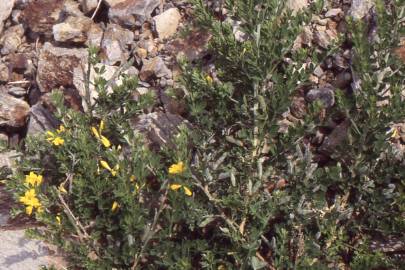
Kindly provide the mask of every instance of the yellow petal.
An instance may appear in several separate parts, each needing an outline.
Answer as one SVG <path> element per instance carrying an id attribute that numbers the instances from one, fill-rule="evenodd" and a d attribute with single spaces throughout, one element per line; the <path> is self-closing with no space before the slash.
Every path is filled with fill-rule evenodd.
<path id="1" fill-rule="evenodd" d="M 46 132 L 48 136 L 53 137 L 56 135 L 52 132 L 50 131 L 48 131 Z"/>
<path id="2" fill-rule="evenodd" d="M 207 75 L 206 78 L 206 82 L 207 80 L 208 84 L 212 84 L 213 82 L 213 80 L 211 76 Z"/>
<path id="3" fill-rule="evenodd" d="M 399 135 L 398 129 L 396 128 L 394 128 L 392 133 L 391 138 L 397 138 Z"/>
<path id="4" fill-rule="evenodd" d="M 171 184 L 170 187 L 170 189 L 175 191 L 182 187 L 182 185 L 180 184 Z"/>
<path id="5" fill-rule="evenodd" d="M 37 210 L 38 213 L 43 213 L 44 211 L 43 207 L 39 207 Z"/>
<path id="6" fill-rule="evenodd" d="M 183 187 L 184 191 L 187 196 L 192 196 L 193 193 L 192 192 L 190 189 L 184 186 Z"/>
<path id="7" fill-rule="evenodd" d="M 61 225 L 61 219 L 59 215 L 57 216 L 55 217 L 57 218 L 55 218 L 58 225 Z"/>
<path id="8" fill-rule="evenodd" d="M 136 181 L 136 177 L 133 175 L 131 175 L 130 178 L 130 182 L 132 182 Z"/>
<path id="9" fill-rule="evenodd" d="M 27 215 L 31 215 L 33 210 L 33 207 L 31 206 L 27 206 L 25 210 L 25 211 Z"/>
<path id="10" fill-rule="evenodd" d="M 106 136 L 101 135 L 100 140 L 103 145 L 107 148 L 109 148 L 111 145 L 110 141 L 105 137 Z"/>
<path id="11" fill-rule="evenodd" d="M 91 129 L 95 137 L 99 139 L 100 137 L 100 136 L 96 128 L 95 127 L 91 127 Z"/>
<path id="12" fill-rule="evenodd" d="M 111 167 L 109 165 L 106 161 L 102 160 L 101 159 L 100 163 L 102 167 L 110 171 L 112 171 Z"/>
<path id="13" fill-rule="evenodd" d="M 112 212 L 114 212 L 119 206 L 119 204 L 115 201 L 114 201 L 111 208 Z"/>
<path id="14" fill-rule="evenodd" d="M 103 120 L 100 121 L 99 130 L 100 135 L 104 129 L 104 125 L 105 127 L 104 122 Z"/>

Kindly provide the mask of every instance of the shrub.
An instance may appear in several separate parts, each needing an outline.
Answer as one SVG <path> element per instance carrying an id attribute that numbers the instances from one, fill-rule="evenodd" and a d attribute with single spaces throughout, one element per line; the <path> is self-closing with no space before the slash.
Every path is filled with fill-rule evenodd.
<path id="1" fill-rule="evenodd" d="M 404 67 L 391 52 L 399 44 L 398 35 L 403 14 L 399 1 L 392 1 L 387 9 L 380 0 L 377 6 L 379 42 L 369 43 L 364 24 L 349 23 L 350 31 L 349 39 L 354 55 L 352 67 L 361 85 L 351 93 L 337 92 L 335 106 L 327 109 L 317 102 L 308 105 L 304 117 L 290 126 L 286 132 L 280 132 L 280 121 L 293 102 L 298 89 L 308 84 L 308 77 L 315 65 L 300 69 L 310 55 L 314 62 L 327 56 L 309 48 L 293 52 L 291 48 L 303 22 L 309 20 L 310 11 L 319 12 L 320 4 L 314 4 L 309 11 L 292 16 L 284 11 L 282 1 L 269 0 L 253 1 L 231 0 L 225 1 L 233 19 L 244 22 L 239 29 L 248 36 L 244 42 L 236 41 L 230 24 L 222 21 L 200 0 L 194 0 L 196 21 L 212 33 L 210 48 L 215 64 L 215 72 L 207 73 L 198 65 L 182 62 L 184 94 L 188 107 L 190 125 L 180 127 L 171 147 L 162 147 L 157 151 L 149 148 L 141 134 L 133 129 L 131 119 L 142 114 L 150 104 L 151 98 L 146 96 L 137 101 L 130 98 L 131 90 L 136 87 L 136 79 L 123 76 L 123 83 L 108 94 L 105 80 L 98 78 L 95 83 L 100 98 L 85 114 L 64 107 L 62 93 L 55 92 L 54 100 L 62 127 L 41 136 L 27 139 L 24 157 L 14 178 L 8 185 L 23 206 L 15 213 L 26 212 L 47 226 L 35 233 L 62 248 L 69 256 L 72 269 L 336 269 L 394 268 L 400 265 L 394 258 L 371 249 L 370 242 L 377 237 L 399 236 L 403 230 L 404 181 L 403 156 L 398 156 L 395 144 L 395 130 L 386 131 L 404 119 L 405 109 L 403 102 Z M 328 137 L 331 141 L 328 148 L 323 149 L 330 159 L 325 163 L 316 161 L 317 150 L 310 142 L 320 128 L 329 127 L 332 122 L 337 126 Z M 96 64 L 96 50 L 90 50 L 91 64 Z M 380 107 L 381 91 L 389 91 L 384 97 L 386 105 Z"/>

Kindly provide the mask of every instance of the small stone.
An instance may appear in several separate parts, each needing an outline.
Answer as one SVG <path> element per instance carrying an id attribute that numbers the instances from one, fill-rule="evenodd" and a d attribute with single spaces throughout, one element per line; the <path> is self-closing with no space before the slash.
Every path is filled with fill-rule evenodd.
<path id="1" fill-rule="evenodd" d="M 326 14 L 325 15 L 326 18 L 335 17 L 342 13 L 342 10 L 339 8 L 336 8 L 328 10 Z"/>
<path id="2" fill-rule="evenodd" d="M 119 24 L 124 27 L 132 27 L 137 26 L 137 22 L 143 23 L 147 18 L 149 18 L 154 9 L 160 4 L 160 0 L 105 0 L 108 6 L 110 7 L 108 15 L 111 21 L 111 22 Z"/>
<path id="3" fill-rule="evenodd" d="M 46 42 L 40 52 L 38 64 L 37 81 L 40 89 L 42 93 L 49 92 L 60 87 L 66 87 L 73 86 L 73 72 L 75 68 L 79 68 L 84 72 L 87 61 L 88 54 L 86 49 L 71 49 L 58 47 L 54 47 L 51 43 Z"/>
<path id="4" fill-rule="evenodd" d="M 15 86 L 17 87 L 13 87 L 9 88 L 7 92 L 11 95 L 18 98 L 21 98 L 27 95 L 27 90 L 25 88 L 19 87 Z"/>
<path id="5" fill-rule="evenodd" d="M 15 0 L 1 0 L 0 11 L 0 35 L 2 31 L 4 26 L 4 22 L 10 15 L 14 6 Z"/>
<path id="6" fill-rule="evenodd" d="M 315 69 L 313 73 L 315 76 L 320 77 L 324 74 L 324 72 L 322 68 L 318 65 Z"/>
<path id="7" fill-rule="evenodd" d="M 91 11 L 95 10 L 98 4 L 98 0 L 81 0 L 80 3 L 81 6 L 84 13 L 89 13 Z"/>
<path id="8" fill-rule="evenodd" d="M 7 94 L 0 90 L 0 127 L 4 126 L 16 128 L 21 128 L 26 124 L 26 120 L 30 110 L 29 106 L 26 102 L 11 96 Z"/>
<path id="9" fill-rule="evenodd" d="M 317 100 L 320 100 L 325 107 L 328 108 L 332 107 L 335 103 L 335 100 L 334 93 L 333 89 L 326 87 L 321 88 L 312 89 L 306 94 L 306 98 L 309 102 L 313 102 Z"/>
<path id="10" fill-rule="evenodd" d="M 304 98 L 302 97 L 293 97 L 290 109 L 292 116 L 296 117 L 296 118 L 300 119 L 304 118 L 304 117 L 306 113 L 306 103 Z"/>
<path id="11" fill-rule="evenodd" d="M 97 41 L 100 42 L 102 37 L 103 33 L 102 29 L 89 18 L 85 17 L 68 17 L 63 23 L 55 24 L 53 27 L 53 31 L 54 39 L 59 42 L 85 43 L 88 39 L 89 34 L 91 34 L 93 40 L 89 43 L 95 43 L 91 45 L 97 45 Z"/>
<path id="12" fill-rule="evenodd" d="M 1 62 L 0 63 L 0 82 L 7 82 L 9 79 L 9 69 L 7 65 Z"/>
<path id="13" fill-rule="evenodd" d="M 177 8 L 170 8 L 164 12 L 159 15 L 154 17 L 153 20 L 154 20 L 155 28 L 159 38 L 164 39 L 169 38 L 175 34 L 179 25 L 181 17 L 181 15 Z"/>
<path id="14" fill-rule="evenodd" d="M 208 43 L 211 38 L 211 34 L 205 31 L 193 29 L 190 34 L 183 38 L 177 38 L 171 42 L 167 43 L 165 47 L 166 51 L 171 52 L 172 55 L 176 57 L 180 56 L 184 56 L 191 61 L 202 58 L 207 52 L 207 47 Z"/>
<path id="15" fill-rule="evenodd" d="M 21 25 L 17 25 L 9 27 L 3 34 L 0 38 L 0 42 L 1 52 L 4 55 L 16 52 L 18 48 L 22 43 L 23 40 L 24 30 L 23 26 L 20 24 Z"/>
<path id="16" fill-rule="evenodd" d="M 148 80 L 149 79 L 154 76 L 158 78 L 164 77 L 168 78 L 172 75 L 170 70 L 168 69 L 163 60 L 159 57 L 154 57 L 154 58 L 146 60 L 143 61 L 143 65 L 141 70 L 140 73 L 140 79 L 144 81 Z"/>
<path id="17" fill-rule="evenodd" d="M 293 16 L 295 14 L 301 10 L 307 7 L 309 3 L 308 4 L 308 0 L 287 0 L 286 4 L 286 8 L 292 11 Z"/>
<path id="18" fill-rule="evenodd" d="M 361 19 L 368 14 L 369 10 L 371 9 L 374 4 L 374 0 L 352 0 L 351 8 L 350 9 L 348 13 L 349 15 L 358 20 Z"/>
<path id="19" fill-rule="evenodd" d="M 134 39 L 134 35 L 132 31 L 127 30 L 116 24 L 109 24 L 104 34 L 104 37 L 101 43 L 101 47 L 104 51 L 105 57 L 104 63 L 108 65 L 113 65 L 119 62 L 123 62 L 127 60 L 129 56 L 129 52 L 126 48 L 132 43 Z"/>
<path id="20" fill-rule="evenodd" d="M 139 58 L 143 59 L 147 57 L 148 53 L 146 49 L 142 48 L 137 48 L 136 50 L 136 54 Z"/>

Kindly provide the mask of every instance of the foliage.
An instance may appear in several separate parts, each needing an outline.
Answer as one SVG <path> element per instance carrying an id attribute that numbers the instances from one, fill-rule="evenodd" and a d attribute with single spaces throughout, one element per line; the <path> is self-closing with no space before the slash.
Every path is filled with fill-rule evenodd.
<path id="1" fill-rule="evenodd" d="M 134 130 L 131 121 L 149 107 L 152 99 L 147 96 L 137 100 L 131 99 L 131 92 L 136 86 L 136 79 L 123 76 L 123 84 L 108 91 L 107 82 L 100 77 L 95 84 L 100 96 L 94 105 L 87 99 L 88 113 L 79 113 L 63 106 L 63 94 L 56 92 L 54 97 L 62 129 L 27 140 L 25 154 L 15 178 L 9 185 L 18 201 L 28 189 L 34 188 L 42 208 L 34 207 L 33 216 L 47 227 L 36 233 L 59 246 L 69 255 L 72 269 L 367 269 L 391 269 L 401 265 L 394 258 L 370 248 L 372 239 L 400 235 L 404 228 L 404 158 L 396 152 L 391 126 L 404 120 L 405 110 L 403 104 L 404 67 L 391 52 L 399 43 L 398 33 L 404 10 L 399 1 L 392 1 L 388 9 L 381 0 L 377 6 L 379 41 L 369 42 L 365 24 L 349 22 L 350 33 L 347 39 L 351 42 L 354 55 L 352 67 L 360 86 L 351 93 L 338 92 L 335 107 L 327 109 L 317 102 L 308 106 L 305 117 L 289 127 L 287 132 L 280 132 L 280 121 L 291 106 L 298 89 L 308 85 L 308 78 L 314 66 L 301 68 L 308 58 L 321 59 L 326 56 L 308 48 L 292 51 L 293 42 L 312 12 L 320 12 L 316 3 L 309 10 L 294 16 L 284 8 L 284 1 L 268 0 L 226 0 L 230 18 L 243 22 L 239 30 L 248 35 L 244 43 L 236 40 L 230 23 L 223 21 L 200 0 L 194 0 L 197 24 L 208 28 L 212 35 L 210 50 L 214 58 L 215 72 L 208 73 L 198 66 L 183 61 L 183 82 L 192 129 L 181 126 L 172 146 L 156 151 L 148 148 L 142 135 Z M 326 151 L 330 158 L 327 163 L 317 162 L 318 149 L 310 143 L 320 128 L 329 126 L 332 121 L 343 139 Z M 45 181 L 31 186 L 25 182 L 30 171 L 43 176 Z M 96 50 L 90 50 L 91 65 L 96 63 Z M 383 98 L 387 105 L 378 105 Z M 26 211 L 22 206 L 16 214 Z"/>

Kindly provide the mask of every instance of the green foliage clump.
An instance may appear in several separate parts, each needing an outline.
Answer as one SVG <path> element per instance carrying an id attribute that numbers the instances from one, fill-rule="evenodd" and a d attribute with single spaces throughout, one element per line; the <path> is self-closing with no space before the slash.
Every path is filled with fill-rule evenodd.
<path id="1" fill-rule="evenodd" d="M 365 25 L 349 23 L 353 54 L 352 68 L 360 87 L 351 93 L 338 92 L 335 107 L 327 109 L 316 103 L 309 105 L 304 118 L 290 126 L 286 132 L 280 132 L 280 121 L 291 106 L 297 89 L 308 84 L 312 66 L 302 68 L 309 56 L 316 60 L 325 57 L 308 48 L 295 51 L 291 50 L 303 22 L 308 22 L 311 12 L 318 12 L 318 5 L 313 5 L 311 10 L 293 16 L 284 9 L 284 1 L 268 0 L 227 0 L 228 16 L 241 22 L 240 31 L 247 34 L 245 42 L 238 41 L 229 22 L 222 21 L 199 0 L 194 0 L 196 20 L 211 32 L 210 50 L 214 58 L 215 72 L 207 74 L 201 67 L 183 63 L 183 82 L 190 126 L 180 126 L 171 148 L 162 147 L 158 152 L 149 148 L 144 137 L 133 129 L 132 120 L 143 113 L 151 104 L 151 97 L 131 98 L 131 92 L 136 86 L 136 79 L 124 77 L 122 85 L 107 91 L 107 82 L 100 77 L 94 84 L 100 96 L 94 105 L 87 99 L 88 113 L 80 113 L 64 107 L 62 93 L 54 94 L 58 117 L 63 128 L 26 141 L 25 157 L 14 180 L 8 186 L 27 208 L 32 206 L 32 215 L 47 227 L 35 233 L 62 248 L 70 258 L 72 269 L 348 269 L 392 269 L 401 265 L 394 257 L 370 249 L 373 239 L 400 235 L 404 228 L 404 164 L 392 141 L 390 127 L 404 120 L 405 110 L 403 104 L 404 66 L 391 52 L 399 43 L 398 33 L 404 11 L 396 0 L 386 10 L 382 1 L 377 1 L 378 41 L 369 43 Z M 324 165 L 315 160 L 316 150 L 309 142 L 319 128 L 327 126 L 334 121 L 342 139 L 327 151 L 331 159 Z M 90 50 L 91 64 L 95 64 L 96 51 Z M 386 106 L 378 105 L 383 98 Z"/>

